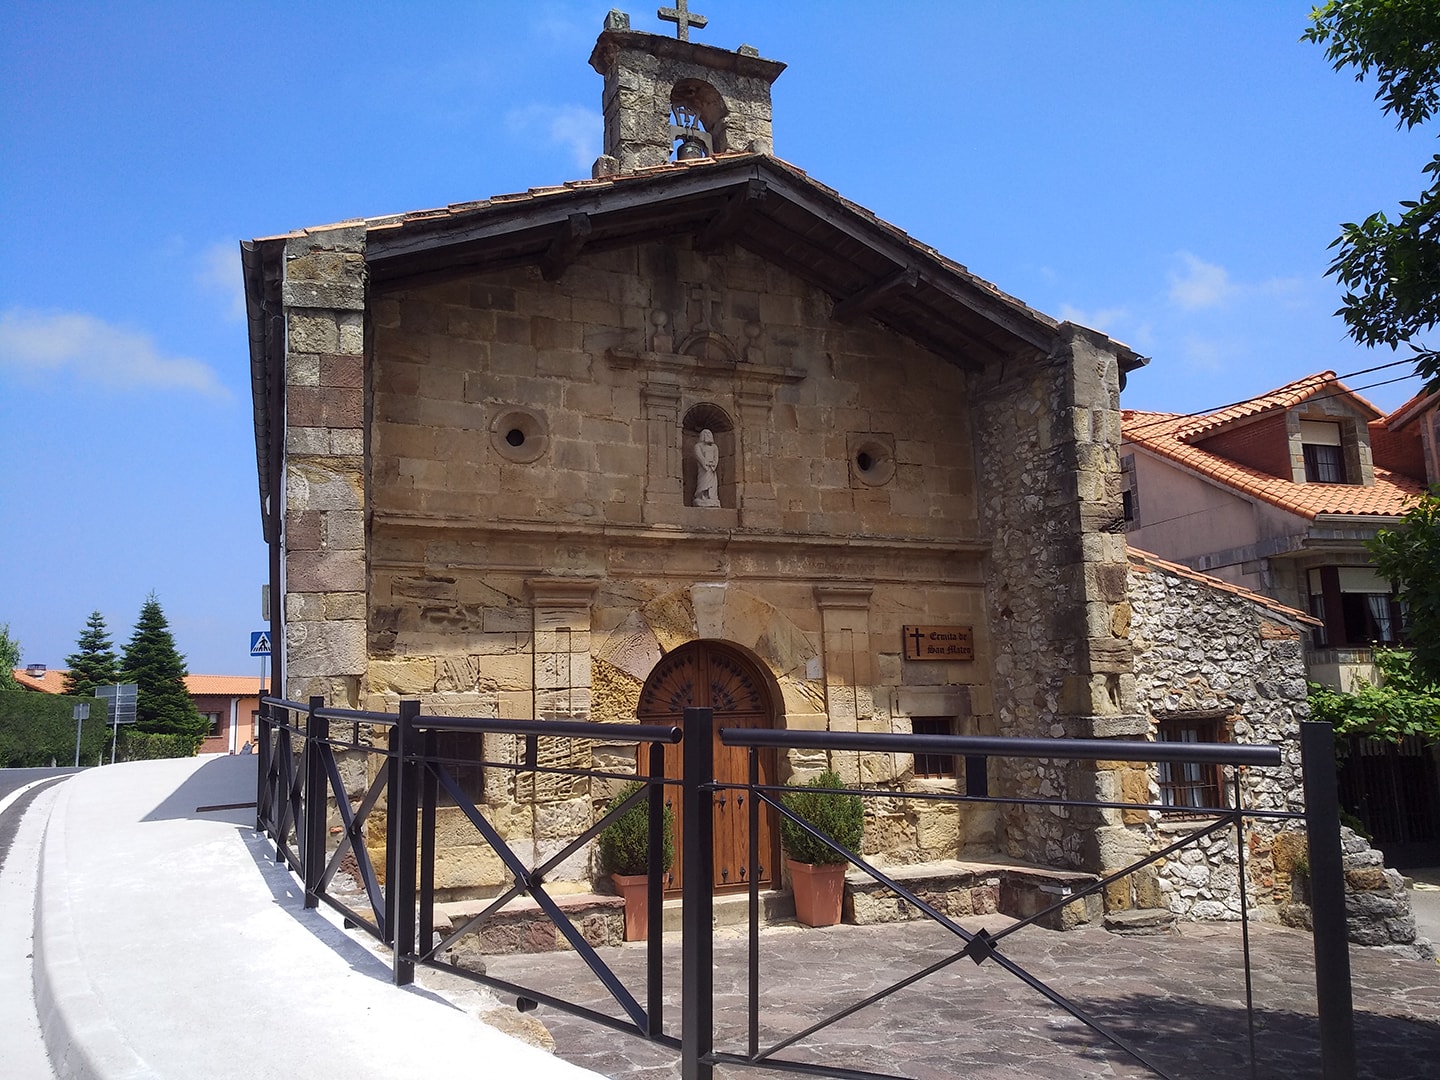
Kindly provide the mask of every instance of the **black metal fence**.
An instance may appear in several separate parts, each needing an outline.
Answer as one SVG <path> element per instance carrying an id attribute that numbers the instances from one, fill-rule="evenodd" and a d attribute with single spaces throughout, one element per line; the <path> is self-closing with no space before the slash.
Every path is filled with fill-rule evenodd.
<path id="1" fill-rule="evenodd" d="M 1280 749 L 1267 746 L 722 729 L 716 734 L 710 709 L 686 709 L 683 729 L 652 725 L 421 716 L 419 702 L 403 701 L 397 714 L 328 708 L 318 696 L 306 704 L 265 697 L 260 717 L 257 824 L 275 843 L 276 856 L 303 880 L 306 908 L 323 903 L 391 948 L 394 983 L 411 983 L 416 965 L 436 966 L 513 996 L 522 1009 L 541 1003 L 679 1051 L 684 1080 L 709 1080 L 717 1063 L 874 1080 L 883 1074 L 785 1059 L 784 1049 L 963 958 L 1003 969 L 1161 1077 L 1173 1077 L 1144 1053 L 1005 953 L 1005 938 L 1192 844 L 1233 828 L 1239 869 L 1242 947 L 1252 1075 L 1257 1072 L 1246 888 L 1244 821 L 1304 819 L 1308 834 L 1322 1069 L 1324 1080 L 1351 1080 L 1356 1073 L 1332 732 L 1328 724 L 1301 724 L 1307 813 L 1244 808 L 1240 769 L 1279 766 Z M 968 930 L 854 851 L 842 850 L 846 859 L 956 938 L 954 954 L 767 1046 L 760 1046 L 760 805 L 812 832 L 781 803 L 781 788 L 761 783 L 760 754 L 789 749 L 963 756 L 967 761 L 966 792 L 946 795 L 870 788 L 835 790 L 867 797 L 942 799 L 955 802 L 1196 815 L 1196 808 L 1123 802 L 1001 797 L 988 793 L 982 780 L 987 758 L 1191 763 L 1232 767 L 1231 806 L 1205 809 L 1193 832 L 996 933 Z M 643 799 L 648 803 L 650 907 L 660 912 L 665 872 L 661 859 L 665 801 L 678 790 L 682 808 L 681 1014 L 678 1037 L 665 1023 L 662 933 L 648 935 L 643 1005 L 572 922 L 546 888 L 547 876 Z M 618 781 L 637 779 L 626 773 L 542 763 L 538 747 L 548 738 L 635 742 L 648 755 L 640 789 L 535 866 L 517 854 L 455 779 L 463 766 Z M 445 953 L 523 894 L 531 898 L 608 991 L 622 1015 L 618 1016 L 446 962 Z M 749 854 L 748 1045 L 731 1050 L 715 1048 L 712 852 L 715 800 L 732 791 L 748 794 Z M 504 864 L 511 883 L 480 912 L 436 939 L 436 823 L 442 790 Z M 440 754 L 440 734 L 450 732 L 512 736 L 523 749 L 518 760 L 461 759 Z M 722 784 L 714 779 L 713 756 L 718 743 L 747 750 L 750 769 L 746 784 Z M 343 781 L 336 753 L 378 755 L 365 791 L 354 805 Z M 347 859 L 357 872 L 367 904 L 359 906 L 330 888 Z M 382 833 L 386 860 L 383 875 L 372 865 L 365 835 Z M 664 746 L 682 744 L 682 776 L 665 777 Z M 370 821 L 384 796 L 384 820 Z"/>

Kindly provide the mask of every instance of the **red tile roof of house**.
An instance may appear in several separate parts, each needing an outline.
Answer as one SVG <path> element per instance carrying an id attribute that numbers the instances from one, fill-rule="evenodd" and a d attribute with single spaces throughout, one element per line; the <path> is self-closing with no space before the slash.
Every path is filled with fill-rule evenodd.
<path id="1" fill-rule="evenodd" d="M 187 675 L 185 680 L 187 691 L 192 697 L 202 695 L 244 697 L 258 695 L 260 684 L 258 675 L 201 675 Z M 65 694 L 64 680 L 69 669 L 49 669 L 38 679 L 27 674 L 23 667 L 13 671 L 18 682 L 25 688 L 53 694 Z"/>
<path id="2" fill-rule="evenodd" d="M 1193 445 L 1194 440 L 1232 422 L 1276 409 L 1288 409 L 1323 392 L 1345 394 L 1378 419 L 1384 414 L 1340 383 L 1332 371 L 1307 377 L 1250 400 L 1199 416 L 1129 410 L 1122 410 L 1122 439 L 1176 463 L 1197 474 L 1308 519 L 1327 514 L 1398 516 L 1426 490 L 1423 482 L 1375 465 L 1374 485 L 1297 483 L 1293 479 L 1277 477 Z"/>
<path id="3" fill-rule="evenodd" d="M 64 679 L 68 669 L 48 669 L 38 678 L 28 674 L 25 668 L 17 668 L 12 670 L 16 681 L 25 689 L 53 694 L 64 694 Z"/>
<path id="4" fill-rule="evenodd" d="M 1246 401 L 1236 403 L 1203 415 L 1188 417 L 1187 422 L 1177 434 L 1188 441 L 1193 440 L 1239 420 L 1277 409 L 1287 409 L 1323 392 L 1345 394 L 1372 413 L 1372 419 L 1377 419 L 1384 415 L 1369 402 L 1344 386 L 1338 379 L 1334 371 L 1325 371 L 1296 381 Z"/>
<path id="5" fill-rule="evenodd" d="M 244 675 L 202 675 L 188 675 L 185 679 L 187 690 L 191 696 L 210 695 L 241 697 L 258 696 L 261 684 L 258 674 Z"/>
<path id="6" fill-rule="evenodd" d="M 1283 604 L 1271 598 L 1212 576 L 1169 561 L 1127 543 L 1127 552 L 1131 563 L 1141 568 L 1162 571 L 1244 599 L 1264 608 L 1273 615 L 1292 622 L 1322 627 L 1324 622 L 1301 611 Z"/>

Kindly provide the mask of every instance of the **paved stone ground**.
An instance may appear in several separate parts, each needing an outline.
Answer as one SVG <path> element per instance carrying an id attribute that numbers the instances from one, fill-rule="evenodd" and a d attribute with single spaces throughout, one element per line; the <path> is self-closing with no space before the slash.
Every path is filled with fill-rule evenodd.
<path id="1" fill-rule="evenodd" d="M 777 1055 L 795 1060 L 927 1078 L 963 1076 L 975 1080 L 1126 1078 L 1156 1075 L 991 961 L 979 967 L 965 959 Z M 1002 942 L 1004 954 L 1081 1006 L 1174 1077 L 1192 1080 L 1251 1078 L 1240 931 L 1234 924 L 1183 924 L 1178 935 L 1122 939 L 1097 928 L 1061 933 L 1028 927 Z M 951 953 L 957 940 L 938 927 L 909 924 L 807 930 L 780 925 L 761 935 L 761 1048 Z M 1388 1080 L 1440 1077 L 1440 965 L 1389 957 L 1375 950 L 1351 948 L 1360 1076 Z M 1258 1078 L 1320 1077 L 1312 944 L 1308 933 L 1257 924 L 1251 930 Z M 679 1076 L 676 1053 L 543 1006 L 536 1014 L 552 1032 L 560 1057 L 612 1077 L 654 1080 Z M 619 1015 L 600 985 L 573 952 L 489 958 L 489 973 Z M 745 1052 L 745 940 L 731 931 L 717 935 L 717 1050 Z M 643 1002 L 644 945 L 635 943 L 601 953 Z M 679 940 L 667 934 L 667 1031 L 679 1034 Z M 720 1067 L 718 1077 L 763 1076 L 751 1068 Z"/>

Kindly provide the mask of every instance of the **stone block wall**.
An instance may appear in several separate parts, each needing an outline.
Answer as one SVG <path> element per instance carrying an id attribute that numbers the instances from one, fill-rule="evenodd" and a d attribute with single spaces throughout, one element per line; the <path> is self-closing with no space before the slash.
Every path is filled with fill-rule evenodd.
<path id="1" fill-rule="evenodd" d="M 1123 537 L 1109 530 L 1121 517 L 1117 359 L 1113 344 L 1079 327 L 1066 327 L 1066 345 L 1054 355 L 996 368 L 977 380 L 975 439 L 985 527 L 992 542 L 986 569 L 986 592 L 995 662 L 995 717 L 997 733 L 1008 736 L 1133 737 L 1144 730 L 1135 708 Z M 1118 867 L 1136 850 L 1136 839 L 1116 813 L 1015 807 L 1001 812 L 1002 848 L 1010 856 L 1057 866 L 1103 870 Z M 1119 775 L 1103 763 L 1021 762 L 1006 765 L 998 778 L 1003 794 L 1031 798 L 1116 798 Z"/>
<path id="2" fill-rule="evenodd" d="M 282 294 L 286 324 L 285 389 L 285 456 L 283 536 L 285 551 L 284 631 L 286 696 L 300 702 L 317 693 L 341 708 L 356 705 L 366 664 L 366 490 L 364 317 L 366 286 L 364 225 L 313 230 L 286 240 Z"/>
<path id="3" fill-rule="evenodd" d="M 419 697 L 425 711 L 526 718 L 562 715 L 632 722 L 643 682 L 664 653 L 697 638 L 727 641 L 749 652 L 775 678 L 785 727 L 905 732 L 912 716 L 950 716 L 961 734 L 991 732 L 990 647 L 966 374 L 874 324 L 836 325 L 826 295 L 743 250 L 703 256 L 681 239 L 580 256 L 557 285 L 530 268 L 384 292 L 373 298 L 368 661 L 361 694 L 368 707 L 391 708 L 403 697 Z M 877 804 L 867 834 L 867 847 L 907 862 L 994 849 L 993 811 Z M 485 805 L 517 837 L 555 843 L 613 788 L 517 791 L 507 773 L 496 769 Z M 729 421 L 721 508 L 690 506 L 683 462 L 685 417 L 696 409 Z M 903 624 L 973 626 L 974 661 L 903 661 Z M 911 755 L 847 755 L 833 762 L 846 777 L 874 785 L 958 783 L 914 780 Z M 633 770 L 635 745 L 618 738 L 610 744 L 571 748 L 570 762 Z M 826 764 L 822 755 L 795 754 L 783 771 L 801 780 Z M 493 887 L 494 868 L 475 867 L 477 889 Z M 562 876 L 579 882 L 587 872 L 581 857 Z"/>

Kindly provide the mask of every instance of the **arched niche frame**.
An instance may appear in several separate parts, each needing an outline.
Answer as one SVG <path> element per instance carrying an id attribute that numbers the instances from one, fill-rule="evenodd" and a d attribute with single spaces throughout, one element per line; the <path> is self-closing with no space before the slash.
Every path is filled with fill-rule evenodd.
<path id="1" fill-rule="evenodd" d="M 682 488 L 685 506 L 696 506 L 696 492 L 699 469 L 696 450 L 705 430 L 711 432 L 718 451 L 717 474 L 717 485 L 720 507 L 734 509 L 737 505 L 737 434 L 733 420 L 724 408 L 712 402 L 700 402 L 688 409 L 681 422 L 682 436 Z"/>
<path id="2" fill-rule="evenodd" d="M 669 100 L 672 147 L 677 158 L 711 156 L 729 149 L 725 133 L 725 121 L 729 111 L 720 93 L 709 83 L 694 77 L 678 80 L 672 87 Z"/>

